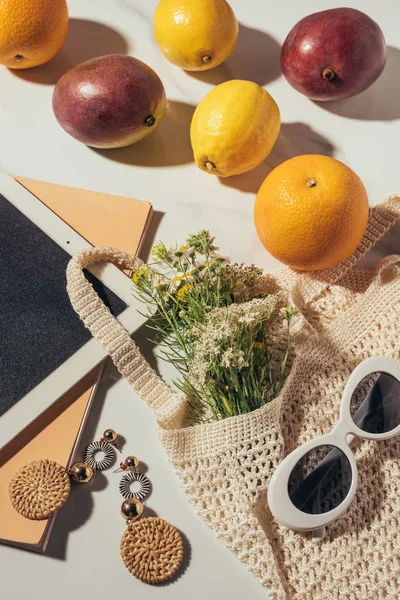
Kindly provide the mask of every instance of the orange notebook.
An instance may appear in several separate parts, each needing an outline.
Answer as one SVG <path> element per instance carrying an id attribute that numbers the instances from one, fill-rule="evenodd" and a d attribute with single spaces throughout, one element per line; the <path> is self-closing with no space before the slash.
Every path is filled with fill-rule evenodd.
<path id="1" fill-rule="evenodd" d="M 7 445 L 2 449 L 0 459 L 0 543 L 3 543 L 41 552 L 45 552 L 55 519 L 55 515 L 47 521 L 30 521 L 18 514 L 12 507 L 8 494 L 8 485 L 15 472 L 24 465 L 32 461 L 47 458 L 54 460 L 68 468 L 74 462 L 74 458 L 89 412 L 103 367 L 99 367 L 87 376 Z M 32 193 L 88 241 L 93 245 L 115 246 L 129 252 L 138 254 L 145 238 L 152 216 L 152 208 L 150 203 L 133 199 L 66 187 L 19 177 L 13 177 L 22 185 Z"/>

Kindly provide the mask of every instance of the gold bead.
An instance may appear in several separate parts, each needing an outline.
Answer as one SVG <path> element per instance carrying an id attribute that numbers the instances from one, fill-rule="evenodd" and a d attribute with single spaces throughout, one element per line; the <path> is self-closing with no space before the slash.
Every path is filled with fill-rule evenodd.
<path id="1" fill-rule="evenodd" d="M 106 429 L 103 434 L 104 439 L 108 442 L 111 443 L 115 442 L 117 438 L 117 434 L 114 430 L 110 429 Z"/>
<path id="2" fill-rule="evenodd" d="M 135 521 L 139 519 L 143 512 L 144 508 L 143 504 L 135 497 L 130 498 L 125 500 L 124 501 L 121 506 L 121 514 L 126 520 Z"/>
<path id="3" fill-rule="evenodd" d="M 127 470 L 136 470 L 139 464 L 139 461 L 137 457 L 133 456 L 127 456 L 123 464 L 123 468 Z"/>
<path id="4" fill-rule="evenodd" d="M 86 463 L 80 462 L 74 464 L 71 468 L 69 472 L 75 482 L 82 483 L 88 483 L 92 479 L 94 472 L 93 468 Z"/>

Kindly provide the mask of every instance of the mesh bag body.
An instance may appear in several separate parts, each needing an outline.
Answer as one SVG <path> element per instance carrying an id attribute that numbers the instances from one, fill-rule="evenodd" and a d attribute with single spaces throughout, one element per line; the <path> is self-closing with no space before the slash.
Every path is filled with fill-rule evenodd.
<path id="1" fill-rule="evenodd" d="M 82 269 L 94 262 L 107 260 L 128 268 L 137 268 L 140 263 L 135 257 L 106 248 L 85 251 L 72 259 L 67 270 L 68 288 L 72 304 L 94 335 L 107 350 L 123 375 L 155 412 L 162 441 L 182 486 L 195 510 L 266 588 L 271 598 L 278 600 L 376 600 L 400 597 L 400 438 L 380 442 L 356 440 L 352 445 L 360 472 L 357 494 L 348 511 L 327 528 L 327 536 L 317 545 L 309 535 L 292 532 L 277 523 L 267 509 L 266 494 L 271 475 L 282 459 L 296 447 L 317 436 L 329 432 L 338 419 L 342 392 L 349 376 L 356 365 L 368 356 L 381 355 L 400 360 L 400 256 L 386 257 L 372 270 L 353 269 L 356 263 L 400 218 L 400 198 L 395 196 L 371 211 L 367 231 L 354 255 L 333 269 L 300 276 L 285 268 L 265 276 L 265 292 L 280 292 L 287 304 L 296 304 L 300 314 L 294 336 L 295 356 L 290 374 L 279 396 L 268 405 L 251 413 L 207 424 L 186 427 L 186 401 L 170 389 L 145 361 L 129 335 L 104 306 L 82 274 Z"/>

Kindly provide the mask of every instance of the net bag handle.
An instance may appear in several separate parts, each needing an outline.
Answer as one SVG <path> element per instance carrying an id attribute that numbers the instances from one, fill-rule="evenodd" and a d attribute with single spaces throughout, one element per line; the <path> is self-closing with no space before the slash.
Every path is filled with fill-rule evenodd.
<path id="1" fill-rule="evenodd" d="M 121 374 L 126 379 L 133 390 L 141 396 L 151 407 L 166 428 L 182 407 L 183 399 L 172 390 L 153 369 L 143 356 L 127 330 L 111 313 L 109 309 L 100 298 L 84 275 L 83 270 L 96 263 L 105 262 L 110 262 L 121 268 L 132 270 L 138 269 L 144 262 L 134 255 L 108 247 L 97 247 L 83 250 L 72 258 L 67 267 L 67 290 L 72 306 L 96 340 L 101 344 L 111 358 Z"/>
<path id="2" fill-rule="evenodd" d="M 273 275 L 281 287 L 289 291 L 294 302 L 298 307 L 311 302 L 332 285 L 337 284 L 374 246 L 393 226 L 400 222 L 400 195 L 392 195 L 384 201 L 370 210 L 367 228 L 363 237 L 353 254 L 336 266 L 326 270 L 303 273 L 298 273 L 286 267 L 278 270 Z"/>

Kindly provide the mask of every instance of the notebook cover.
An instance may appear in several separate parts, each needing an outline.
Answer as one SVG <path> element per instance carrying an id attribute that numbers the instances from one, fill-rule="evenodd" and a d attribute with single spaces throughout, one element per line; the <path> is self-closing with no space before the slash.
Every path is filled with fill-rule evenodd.
<path id="1" fill-rule="evenodd" d="M 16 471 L 24 465 L 32 461 L 47 458 L 54 460 L 67 467 L 79 438 L 83 422 L 86 418 L 99 370 L 97 369 L 83 380 L 3 449 L 0 458 L 0 508 L 2 515 L 0 521 L 0 542 L 38 551 L 45 551 L 54 519 L 42 521 L 30 521 L 19 515 L 12 507 L 8 494 L 9 483 Z M 13 177 L 22 185 L 32 193 L 88 241 L 93 245 L 113 246 L 132 253 L 139 253 L 150 223 L 152 212 L 151 204 L 147 202 L 106 194 L 72 188 L 19 177 Z"/>

